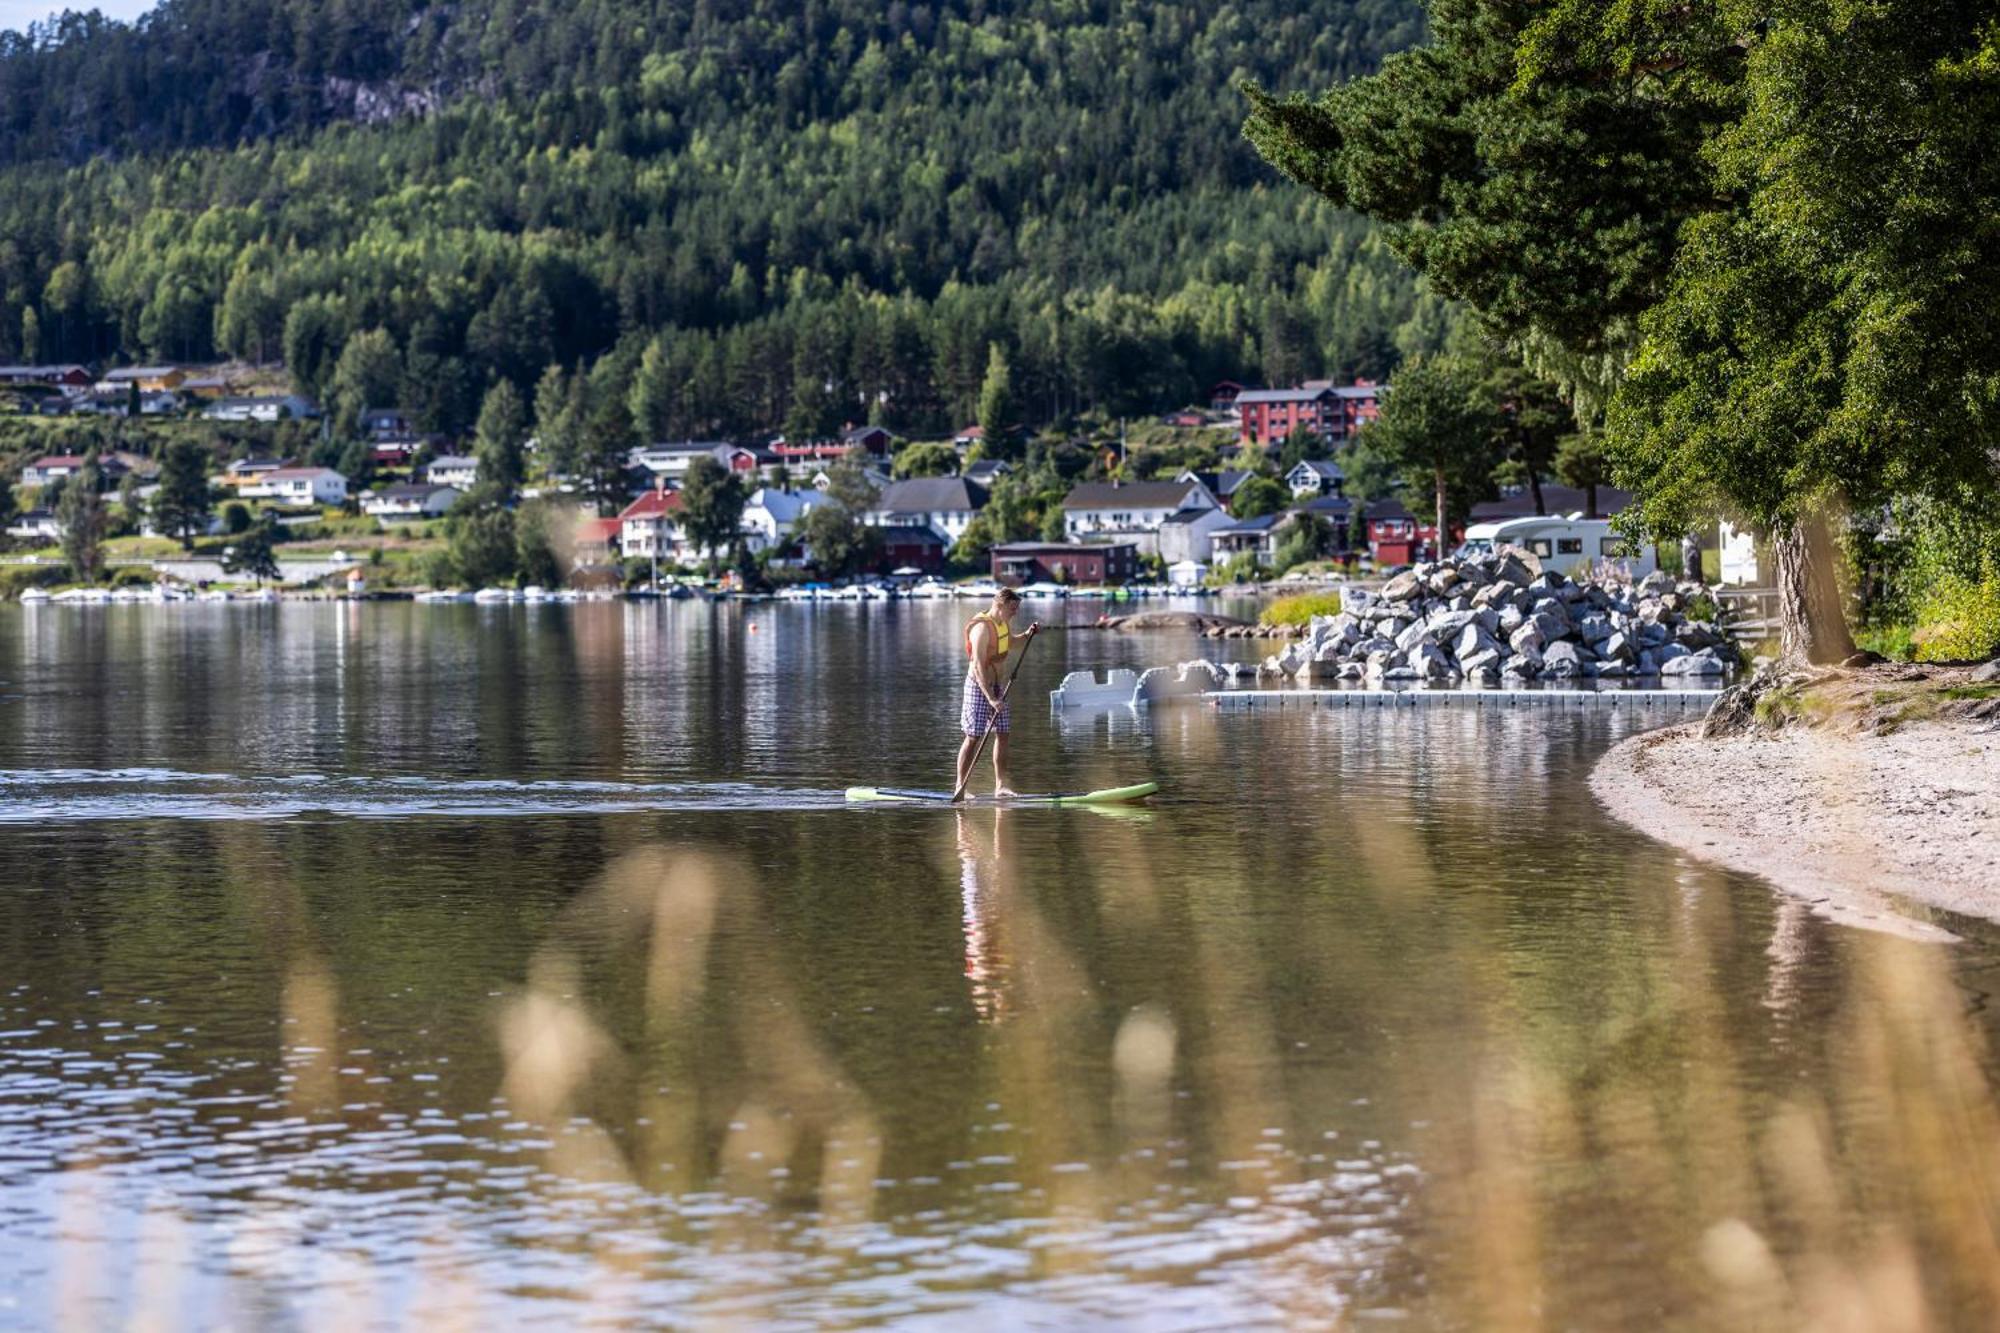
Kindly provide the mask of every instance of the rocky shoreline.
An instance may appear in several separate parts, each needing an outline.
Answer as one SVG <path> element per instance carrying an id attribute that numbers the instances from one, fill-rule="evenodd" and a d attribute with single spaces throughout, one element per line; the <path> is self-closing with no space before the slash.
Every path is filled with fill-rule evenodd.
<path id="1" fill-rule="evenodd" d="M 1706 587 L 1656 572 L 1635 583 L 1614 579 L 1572 580 L 1519 548 L 1505 547 L 1488 557 L 1415 566 L 1376 591 L 1344 588 L 1341 614 L 1313 619 L 1304 635 L 1262 663 L 1259 675 L 1311 680 L 1498 684 L 1509 682 L 1664 676 L 1723 676 L 1740 664 L 1740 656 L 1716 623 L 1716 602 Z"/>
<path id="2" fill-rule="evenodd" d="M 1700 859 L 1762 877 L 1828 919 L 1919 939 L 1945 942 L 1956 936 L 1925 908 L 2000 921 L 2000 664 L 1982 668 L 1885 666 L 1815 673 L 1804 678 L 1762 678 L 1726 693 L 1706 722 L 1672 727 L 1630 738 L 1608 751 L 1590 777 L 1594 796 L 1615 817 Z"/>

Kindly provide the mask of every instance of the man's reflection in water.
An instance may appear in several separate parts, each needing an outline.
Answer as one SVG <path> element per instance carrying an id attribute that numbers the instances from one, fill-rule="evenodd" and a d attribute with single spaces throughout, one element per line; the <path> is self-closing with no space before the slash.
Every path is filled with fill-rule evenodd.
<path id="1" fill-rule="evenodd" d="M 957 810 L 957 845 L 961 868 L 965 970 L 975 1008 L 983 1020 L 997 1023 L 1006 1010 L 1005 982 L 1008 965 L 1003 925 L 1011 896 L 1011 867 L 1002 842 L 1007 813 L 997 806 L 989 811 Z M 990 837 L 982 826 L 991 817 Z"/>

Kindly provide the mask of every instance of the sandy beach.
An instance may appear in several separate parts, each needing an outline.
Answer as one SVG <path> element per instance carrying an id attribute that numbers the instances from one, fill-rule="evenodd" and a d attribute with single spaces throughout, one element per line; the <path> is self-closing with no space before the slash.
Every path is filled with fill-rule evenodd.
<path id="1" fill-rule="evenodd" d="M 1836 678 L 1790 725 L 1707 738 L 1700 723 L 1685 724 L 1631 738 L 1608 752 L 1592 775 L 1592 792 L 1616 817 L 1699 858 L 1763 877 L 1781 890 L 1805 898 L 1822 917 L 1917 938 L 1945 940 L 1954 936 L 1927 908 L 2000 921 L 2000 724 L 1985 716 L 1948 716 L 1911 721 L 1869 710 L 1886 696 L 1875 679 Z"/>

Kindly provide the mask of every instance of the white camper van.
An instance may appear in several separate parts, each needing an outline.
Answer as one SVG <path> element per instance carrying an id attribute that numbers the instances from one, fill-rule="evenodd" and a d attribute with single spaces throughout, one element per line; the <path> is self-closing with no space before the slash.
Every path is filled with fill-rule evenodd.
<path id="1" fill-rule="evenodd" d="M 1611 564 L 1636 579 L 1657 569 L 1656 548 L 1650 545 L 1633 548 L 1616 532 L 1608 520 L 1583 518 L 1580 512 L 1569 515 L 1526 516 L 1470 525 L 1456 554 L 1458 558 L 1484 557 L 1503 545 L 1520 546 L 1541 558 L 1546 567 L 1570 575 L 1587 566 L 1595 570 Z"/>

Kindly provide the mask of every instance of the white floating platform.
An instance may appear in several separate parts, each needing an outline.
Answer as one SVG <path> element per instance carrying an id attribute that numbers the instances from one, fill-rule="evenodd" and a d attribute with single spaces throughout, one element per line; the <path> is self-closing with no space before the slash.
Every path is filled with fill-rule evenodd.
<path id="1" fill-rule="evenodd" d="M 1708 709 L 1721 694 L 1720 690 L 1500 688 L 1482 689 L 1361 688 L 1347 689 L 1286 688 L 1206 691 L 1200 699 L 1228 709 L 1449 707 L 1490 709 L 1623 707 L 1629 709 Z"/>

